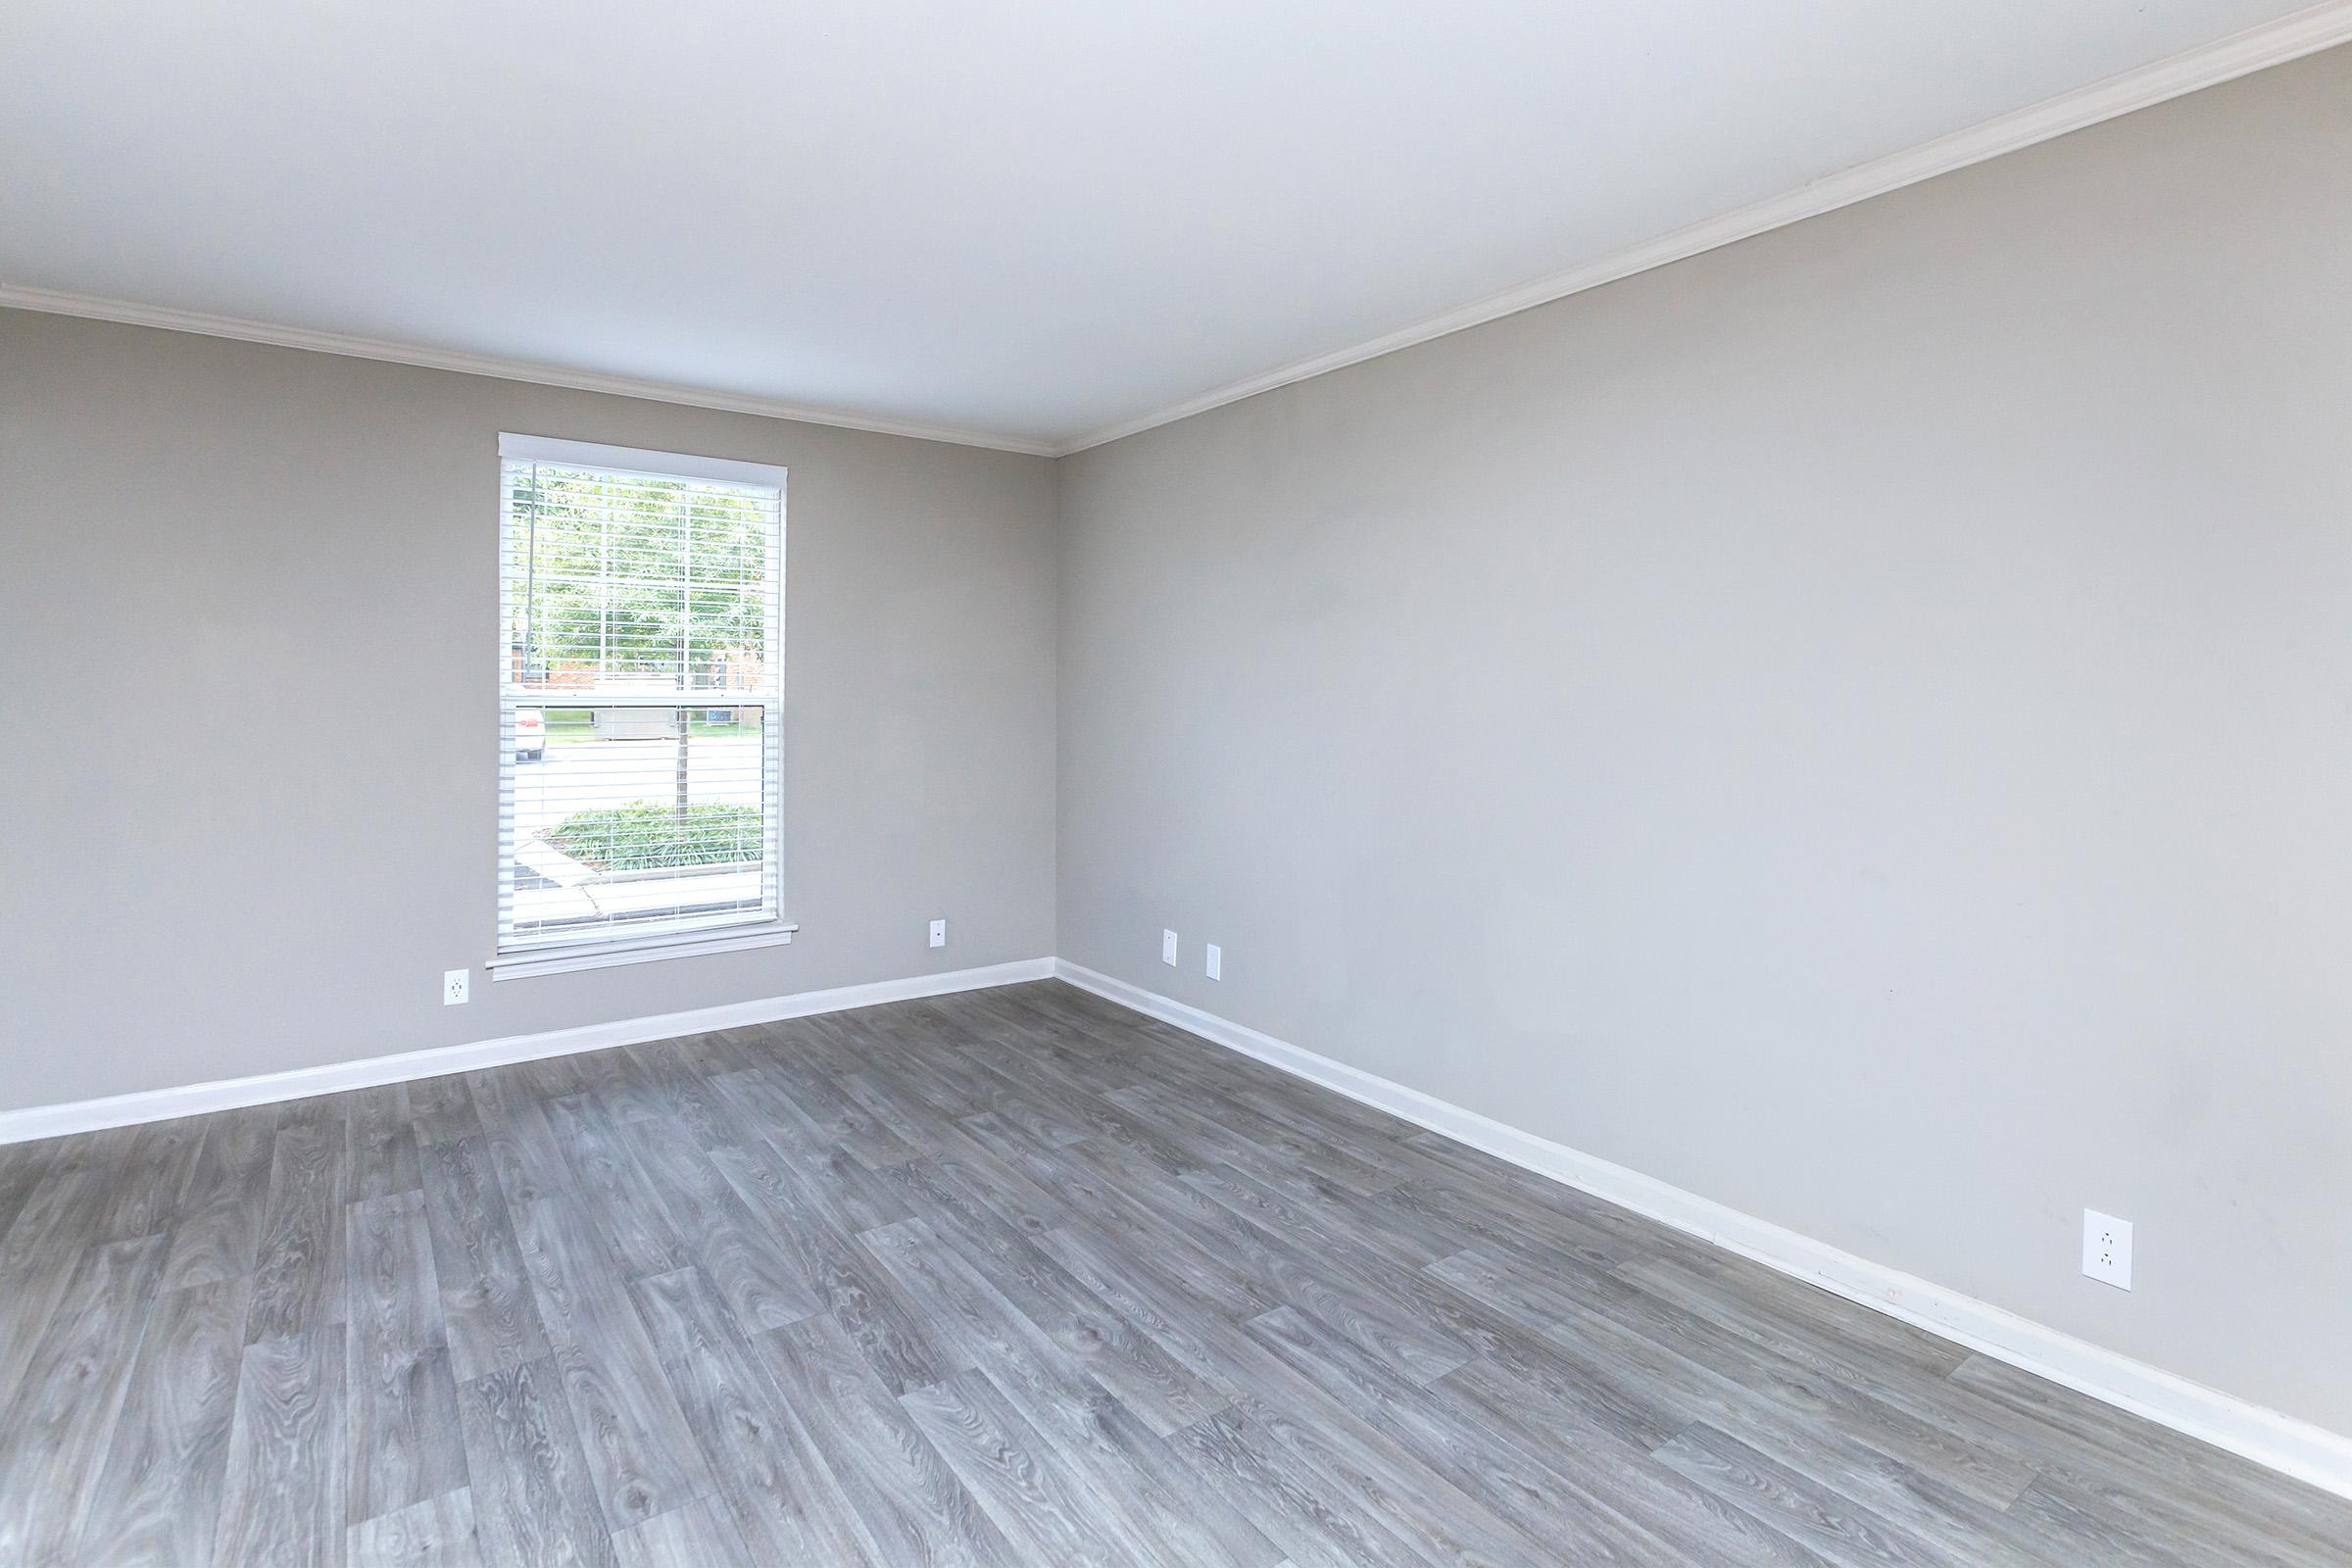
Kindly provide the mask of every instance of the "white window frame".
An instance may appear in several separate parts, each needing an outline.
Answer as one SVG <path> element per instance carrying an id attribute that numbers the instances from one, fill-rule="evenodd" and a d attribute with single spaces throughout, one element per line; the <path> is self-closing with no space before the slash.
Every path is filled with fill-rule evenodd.
<path id="1" fill-rule="evenodd" d="M 785 466 L 505 432 L 499 437 L 499 569 L 502 582 L 497 635 L 501 808 L 497 825 L 499 905 L 506 907 L 514 873 L 512 818 L 504 804 L 514 781 L 515 710 L 550 706 L 547 693 L 517 686 L 513 668 L 505 579 L 511 545 L 503 467 L 507 461 L 534 461 L 646 475 L 774 487 L 778 496 L 777 529 L 770 575 L 765 656 L 774 690 L 747 703 L 744 694 L 697 693 L 694 706 L 730 706 L 703 700 L 736 696 L 737 705 L 762 708 L 763 909 L 635 935 L 554 936 L 508 942 L 501 918 L 494 918 L 493 956 L 486 964 L 494 981 L 787 944 L 800 927 L 783 916 L 783 784 L 784 619 L 787 536 Z"/>

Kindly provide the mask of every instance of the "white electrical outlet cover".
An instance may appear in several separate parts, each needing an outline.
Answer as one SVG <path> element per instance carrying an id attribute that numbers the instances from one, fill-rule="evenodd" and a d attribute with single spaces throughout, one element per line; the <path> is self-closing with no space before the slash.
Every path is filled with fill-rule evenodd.
<path id="1" fill-rule="evenodd" d="M 948 922 L 944 919 L 937 919 L 930 922 L 929 931 L 929 945 L 933 948 L 944 948 L 947 944 L 947 928 Z"/>
<path id="2" fill-rule="evenodd" d="M 2132 1290 L 2132 1227 L 2130 1221 L 2086 1208 L 2083 1212 L 2083 1238 L 2082 1270 L 2085 1276 L 2127 1291 Z"/>
<path id="3" fill-rule="evenodd" d="M 458 969 L 445 972 L 443 986 L 444 1005 L 466 1004 L 469 999 L 469 969 Z"/>
<path id="4" fill-rule="evenodd" d="M 1221 979 L 1221 948 L 1216 944 L 1205 945 L 1204 971 L 1206 977 L 1213 980 Z"/>
<path id="5" fill-rule="evenodd" d="M 1162 930 L 1161 962 L 1174 967 L 1178 962 L 1178 935 L 1173 930 Z"/>

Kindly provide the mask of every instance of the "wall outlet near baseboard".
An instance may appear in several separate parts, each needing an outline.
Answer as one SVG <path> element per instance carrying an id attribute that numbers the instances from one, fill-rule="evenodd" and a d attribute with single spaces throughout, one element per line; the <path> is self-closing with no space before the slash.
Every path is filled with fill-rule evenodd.
<path id="1" fill-rule="evenodd" d="M 1204 948 L 1204 975 L 1211 980 L 1221 980 L 1221 946 L 1210 944 Z"/>
<path id="2" fill-rule="evenodd" d="M 1163 930 L 1160 955 L 1162 963 L 1172 966 L 1178 964 L 1178 934 L 1172 930 Z"/>
<path id="3" fill-rule="evenodd" d="M 947 933 L 948 923 L 945 918 L 932 920 L 929 925 L 929 946 L 934 949 L 944 949 L 947 945 Z"/>
<path id="4" fill-rule="evenodd" d="M 2132 1226 L 2130 1221 L 2086 1208 L 2083 1212 L 2082 1273 L 2086 1276 L 2126 1291 L 2132 1290 Z"/>
<path id="5" fill-rule="evenodd" d="M 465 1004 L 469 1002 L 469 970 L 462 968 L 446 971 L 443 980 L 443 1002 L 445 1005 Z"/>

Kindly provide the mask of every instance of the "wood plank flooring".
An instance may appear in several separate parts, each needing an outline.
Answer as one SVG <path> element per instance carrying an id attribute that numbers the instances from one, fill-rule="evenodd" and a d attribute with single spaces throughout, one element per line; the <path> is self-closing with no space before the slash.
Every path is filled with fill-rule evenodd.
<path id="1" fill-rule="evenodd" d="M 1545 1564 L 2344 1566 L 2352 1561 L 2352 1507 L 1074 991 L 1041 983 L 0 1150 L 0 1565 L 833 1565 L 1414 1568 Z"/>

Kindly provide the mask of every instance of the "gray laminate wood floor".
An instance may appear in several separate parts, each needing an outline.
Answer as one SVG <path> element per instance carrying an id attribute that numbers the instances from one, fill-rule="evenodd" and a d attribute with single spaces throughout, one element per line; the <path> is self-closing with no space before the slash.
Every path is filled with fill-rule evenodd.
<path id="1" fill-rule="evenodd" d="M 1323 1568 L 1359 1564 L 2347 1564 L 2352 1507 L 1055 984 L 974 993 L 0 1151 L 0 1563 L 802 1565 L 1121 1564 Z"/>

